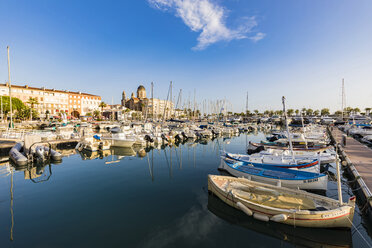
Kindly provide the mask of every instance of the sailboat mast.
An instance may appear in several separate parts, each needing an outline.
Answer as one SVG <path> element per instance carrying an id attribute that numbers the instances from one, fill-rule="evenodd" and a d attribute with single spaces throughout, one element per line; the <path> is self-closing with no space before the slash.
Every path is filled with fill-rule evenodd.
<path id="1" fill-rule="evenodd" d="M 342 119 L 344 118 L 344 114 L 345 102 L 344 103 L 345 98 L 344 85 L 344 79 L 342 79 L 342 111 L 341 109 L 342 115 Z"/>
<path id="2" fill-rule="evenodd" d="M 341 184 L 340 167 L 339 161 L 339 157 L 337 151 L 336 152 L 336 164 L 337 176 L 337 180 L 338 196 L 340 205 L 344 204 L 343 203 L 342 197 Z"/>
<path id="3" fill-rule="evenodd" d="M 307 144 L 305 129 L 303 116 L 301 111 L 301 118 L 303 133 L 305 142 L 306 150 L 308 147 L 308 142 Z"/>
<path id="4" fill-rule="evenodd" d="M 11 89 L 11 85 L 10 68 L 10 61 L 9 50 L 9 46 L 7 46 L 7 50 L 8 66 L 8 76 L 9 92 L 10 108 L 10 128 L 13 128 L 13 123 L 12 108 L 12 104 Z"/>
<path id="5" fill-rule="evenodd" d="M 292 139 L 290 134 L 289 129 L 288 123 L 286 110 L 285 105 L 285 98 L 283 95 L 282 99 L 283 107 L 283 112 L 284 114 L 286 127 L 288 139 L 291 152 L 291 154 L 293 162 L 295 162 L 295 159 L 293 150 Z"/>
<path id="6" fill-rule="evenodd" d="M 154 104 L 153 89 L 153 82 L 151 82 L 151 92 L 152 106 L 152 120 L 154 123 Z"/>
<path id="7" fill-rule="evenodd" d="M 248 92 L 247 90 L 246 103 L 246 116 L 248 116 Z"/>

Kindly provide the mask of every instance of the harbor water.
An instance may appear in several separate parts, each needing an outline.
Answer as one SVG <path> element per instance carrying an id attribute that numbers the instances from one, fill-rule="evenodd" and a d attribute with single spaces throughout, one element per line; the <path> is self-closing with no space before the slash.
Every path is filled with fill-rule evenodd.
<path id="1" fill-rule="evenodd" d="M 220 138 L 201 143 L 187 143 L 160 149 L 119 149 L 107 151 L 102 154 L 94 153 L 81 153 L 71 150 L 71 155 L 64 157 L 62 163 L 30 168 L 18 168 L 11 171 L 7 162 L 0 166 L 0 247 L 205 247 L 361 247 L 369 247 L 372 243 L 370 236 L 371 224 L 361 213 L 360 208 L 356 208 L 352 230 L 336 230 L 301 228 L 276 223 L 259 221 L 245 215 L 241 212 L 228 206 L 207 191 L 207 174 L 220 174 L 218 168 L 220 161 L 219 154 L 221 150 L 237 153 L 245 153 L 248 141 L 258 142 L 266 138 L 263 133 L 251 133 L 229 138 Z M 329 179 L 327 197 L 337 198 L 337 185 L 335 181 L 335 165 L 330 165 L 328 169 Z M 343 176 L 342 189 L 344 201 L 354 194 Z"/>

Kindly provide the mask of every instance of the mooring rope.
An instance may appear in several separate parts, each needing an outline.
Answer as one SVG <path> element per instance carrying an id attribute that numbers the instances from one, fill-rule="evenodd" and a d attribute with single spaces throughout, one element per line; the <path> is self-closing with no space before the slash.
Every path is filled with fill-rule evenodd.
<path id="1" fill-rule="evenodd" d="M 355 226 L 349 218 L 348 216 L 347 218 L 348 220 L 351 224 L 353 228 L 354 226 L 354 228 L 356 231 L 361 237 L 368 246 L 368 247 L 372 248 L 372 245 L 368 242 L 367 241 L 360 232 Z"/>

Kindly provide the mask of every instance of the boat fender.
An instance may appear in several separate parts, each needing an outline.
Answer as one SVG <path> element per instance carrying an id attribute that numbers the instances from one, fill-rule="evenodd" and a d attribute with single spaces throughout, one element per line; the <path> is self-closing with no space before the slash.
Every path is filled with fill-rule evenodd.
<path id="1" fill-rule="evenodd" d="M 239 209 L 249 216 L 252 216 L 253 213 L 250 209 L 240 202 L 237 202 L 236 205 Z"/>
<path id="2" fill-rule="evenodd" d="M 267 222 L 269 221 L 269 217 L 266 215 L 258 213 L 254 213 L 253 216 L 255 219 Z"/>
<path id="3" fill-rule="evenodd" d="M 150 135 L 145 135 L 144 140 L 151 143 L 154 142 L 154 139 L 149 136 Z"/>
<path id="4" fill-rule="evenodd" d="M 288 216 L 284 214 L 279 214 L 272 216 L 270 219 L 271 221 L 280 222 L 286 221 L 288 218 Z"/>

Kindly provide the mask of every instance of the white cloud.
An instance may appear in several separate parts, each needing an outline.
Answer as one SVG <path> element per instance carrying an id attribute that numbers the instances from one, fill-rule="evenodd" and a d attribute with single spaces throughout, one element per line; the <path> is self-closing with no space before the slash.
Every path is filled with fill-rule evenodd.
<path id="1" fill-rule="evenodd" d="M 256 42 L 261 39 L 266 35 L 262 33 L 253 34 L 253 29 L 258 25 L 254 17 L 247 17 L 243 18 L 243 23 L 237 28 L 233 29 L 227 28 L 225 21 L 227 16 L 224 8 L 220 6 L 212 0 L 147 0 L 151 5 L 158 9 L 166 11 L 168 10 L 175 11 L 176 16 L 180 17 L 187 26 L 194 32 L 200 32 L 198 39 L 198 44 L 192 49 L 202 50 L 214 43 L 221 41 L 230 41 L 236 39 L 250 39 Z"/>

